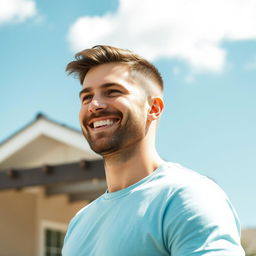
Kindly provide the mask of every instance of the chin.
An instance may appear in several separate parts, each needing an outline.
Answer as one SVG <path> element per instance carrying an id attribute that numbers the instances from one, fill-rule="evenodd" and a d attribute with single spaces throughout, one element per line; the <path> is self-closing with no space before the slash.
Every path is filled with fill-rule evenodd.
<path id="1" fill-rule="evenodd" d="M 115 145 L 111 145 L 111 143 L 105 142 L 107 143 L 102 143 L 98 144 L 98 143 L 89 142 L 91 149 L 96 153 L 102 156 L 110 154 L 115 152 L 119 150 L 119 146 Z"/>

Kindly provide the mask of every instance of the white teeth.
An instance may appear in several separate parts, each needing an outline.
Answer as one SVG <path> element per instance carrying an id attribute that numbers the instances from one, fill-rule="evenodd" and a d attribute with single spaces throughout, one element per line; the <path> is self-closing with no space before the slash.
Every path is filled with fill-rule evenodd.
<path id="1" fill-rule="evenodd" d="M 93 124 L 94 128 L 96 128 L 102 126 L 108 126 L 113 124 L 115 122 L 113 120 L 107 119 L 108 120 L 103 120 L 94 122 Z"/>

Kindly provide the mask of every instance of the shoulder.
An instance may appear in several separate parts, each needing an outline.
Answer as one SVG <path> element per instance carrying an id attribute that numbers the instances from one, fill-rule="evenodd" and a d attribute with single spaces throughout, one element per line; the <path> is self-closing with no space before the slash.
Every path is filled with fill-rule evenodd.
<path id="1" fill-rule="evenodd" d="M 195 182 L 195 181 L 210 180 L 210 179 L 203 175 L 191 169 L 185 167 L 177 163 L 167 162 L 162 166 L 161 170 L 161 174 L 162 173 L 167 177 L 171 178 L 173 182 L 178 185 L 184 185 Z"/>
<path id="2" fill-rule="evenodd" d="M 176 207 L 182 208 L 182 212 L 190 214 L 195 214 L 198 216 L 204 216 L 205 218 L 214 219 L 218 218 L 220 221 L 224 217 L 228 217 L 232 218 L 236 213 L 228 197 L 221 187 L 215 182 L 207 177 L 196 172 L 192 170 L 186 168 L 178 164 L 173 164 L 171 163 L 167 165 L 165 172 L 166 174 L 164 181 L 166 189 L 169 187 L 169 192 L 168 203 Z"/>
<path id="3" fill-rule="evenodd" d="M 190 255 L 188 252 L 193 249 L 199 253 L 198 255 L 204 255 L 207 247 L 209 251 L 220 250 L 224 256 L 226 252 L 231 252 L 235 255 L 243 255 L 240 245 L 240 224 L 236 213 L 230 201 L 224 191 L 212 180 L 193 171 L 176 164 L 171 164 L 167 175 L 170 186 L 174 187 L 168 198 L 163 223 L 166 245 L 179 255 Z"/>
<path id="4" fill-rule="evenodd" d="M 186 196 L 186 191 L 190 193 L 193 192 L 190 196 L 194 195 L 198 192 L 200 195 L 202 191 L 204 191 L 203 195 L 211 196 L 213 193 L 215 197 L 218 195 L 222 197 L 226 197 L 225 193 L 214 181 L 207 177 L 197 172 L 182 166 L 182 165 L 176 163 L 166 162 L 161 168 L 158 172 L 156 176 L 157 176 L 155 180 L 159 180 L 160 185 L 161 183 L 161 188 L 165 190 L 169 190 L 170 196 L 176 194 Z"/>

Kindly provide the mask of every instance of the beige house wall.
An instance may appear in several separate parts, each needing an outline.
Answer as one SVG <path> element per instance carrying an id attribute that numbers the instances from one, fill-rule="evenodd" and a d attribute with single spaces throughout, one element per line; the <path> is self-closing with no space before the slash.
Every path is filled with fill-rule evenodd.
<path id="1" fill-rule="evenodd" d="M 37 209 L 37 225 L 38 229 L 37 238 L 38 236 L 37 245 L 37 255 L 42 256 L 43 246 L 43 227 L 45 223 L 52 223 L 57 225 L 65 226 L 67 229 L 68 224 L 71 219 L 81 208 L 85 206 L 87 202 L 83 201 L 76 202 L 70 203 L 67 196 L 65 195 L 46 196 L 41 188 L 38 194 Z"/>
<path id="2" fill-rule="evenodd" d="M 41 187 L 29 191 L 25 190 L 20 191 L 16 190 L 0 191 L 0 256 L 42 256 L 43 240 L 43 224 L 47 222 L 52 223 L 60 224 L 64 226 L 67 226 L 70 220 L 76 213 L 80 209 L 87 203 L 85 201 L 70 203 L 66 195 L 58 195 L 49 197 L 45 196 L 43 188 Z"/>
<path id="3" fill-rule="evenodd" d="M 36 232 L 35 228 L 36 218 L 36 203 L 37 199 L 35 194 L 27 193 L 20 191 L 10 191 L 1 191 L 0 194 L 0 256 L 36 256 Z"/>
<path id="4" fill-rule="evenodd" d="M 70 203 L 67 196 L 65 195 L 46 196 L 43 191 L 44 190 L 42 188 L 38 194 L 37 215 L 37 219 L 40 220 L 46 220 L 59 222 L 64 223 L 68 223 L 70 220 L 76 213 L 78 211 L 84 206 L 86 205 L 86 201 L 82 201 Z"/>

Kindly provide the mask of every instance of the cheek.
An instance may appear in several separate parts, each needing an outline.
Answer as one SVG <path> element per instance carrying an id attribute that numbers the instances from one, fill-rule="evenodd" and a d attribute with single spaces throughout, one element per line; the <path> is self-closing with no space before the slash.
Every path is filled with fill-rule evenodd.
<path id="1" fill-rule="evenodd" d="M 80 123 L 84 123 L 83 122 L 87 115 L 87 111 L 85 107 L 82 105 L 79 112 L 79 117 Z"/>
<path id="2" fill-rule="evenodd" d="M 142 118 L 147 115 L 147 108 L 146 103 L 144 99 L 140 99 L 134 102 L 134 108 L 138 113 L 140 116 Z"/>

